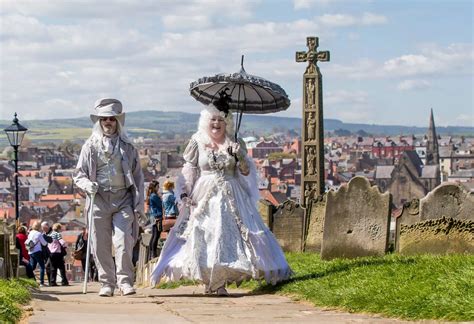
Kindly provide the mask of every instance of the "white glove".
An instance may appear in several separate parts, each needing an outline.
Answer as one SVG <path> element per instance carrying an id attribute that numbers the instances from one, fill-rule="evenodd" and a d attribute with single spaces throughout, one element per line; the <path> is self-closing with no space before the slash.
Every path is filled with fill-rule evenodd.
<path id="1" fill-rule="evenodd" d="M 245 154 L 245 153 L 241 148 L 240 143 L 236 142 L 233 142 L 229 145 L 228 150 L 229 154 L 234 155 L 238 160 L 242 160 L 244 158 Z"/>
<path id="2" fill-rule="evenodd" d="M 184 197 L 182 198 L 182 202 L 184 205 L 191 206 L 197 206 L 196 202 L 195 202 L 188 197 Z"/>
<path id="3" fill-rule="evenodd" d="M 90 195 L 95 195 L 97 193 L 98 189 L 98 183 L 94 182 L 89 182 L 85 184 L 84 190 Z"/>

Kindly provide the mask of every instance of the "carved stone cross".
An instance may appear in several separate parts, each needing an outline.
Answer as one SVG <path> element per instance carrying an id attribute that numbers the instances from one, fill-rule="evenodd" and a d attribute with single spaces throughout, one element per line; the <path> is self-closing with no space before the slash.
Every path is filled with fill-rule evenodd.
<path id="1" fill-rule="evenodd" d="M 330 51 L 323 51 L 317 52 L 317 48 L 319 45 L 319 37 L 307 37 L 307 42 L 308 52 L 300 51 L 296 52 L 296 62 L 308 62 L 308 66 L 312 64 L 317 65 L 317 61 L 330 61 Z"/>
<path id="2" fill-rule="evenodd" d="M 324 146 L 323 139 L 324 135 L 323 124 L 323 107 L 322 84 L 322 77 L 317 62 L 330 60 L 330 51 L 316 51 L 320 40 L 316 37 L 307 37 L 308 52 L 300 51 L 296 53 L 296 62 L 309 62 L 303 77 L 303 96 L 302 101 L 303 105 L 302 114 L 302 163 L 301 188 L 305 188 L 302 192 L 300 203 L 307 208 L 310 208 L 311 200 L 320 196 L 325 193 L 324 172 Z"/>

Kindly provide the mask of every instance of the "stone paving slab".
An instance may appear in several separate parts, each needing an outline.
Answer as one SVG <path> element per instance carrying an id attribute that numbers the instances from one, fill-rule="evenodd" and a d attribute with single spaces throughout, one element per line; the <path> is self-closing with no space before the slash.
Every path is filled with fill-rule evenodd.
<path id="1" fill-rule="evenodd" d="M 66 287 L 44 287 L 33 294 L 34 299 L 31 304 L 33 309 L 30 317 L 21 322 L 26 323 L 149 323 L 153 322 L 166 323 L 279 323 L 413 323 L 367 315 L 345 313 L 337 311 L 320 309 L 304 303 L 295 302 L 287 297 L 269 294 L 259 295 L 248 295 L 245 290 L 235 289 L 230 290 L 231 296 L 227 297 L 208 296 L 203 294 L 204 286 L 194 286 L 180 287 L 176 289 L 138 289 L 136 295 L 130 296 L 115 296 L 110 298 L 98 296 L 99 285 L 95 283 L 90 283 L 87 294 L 82 294 L 82 284 L 76 284 Z"/>

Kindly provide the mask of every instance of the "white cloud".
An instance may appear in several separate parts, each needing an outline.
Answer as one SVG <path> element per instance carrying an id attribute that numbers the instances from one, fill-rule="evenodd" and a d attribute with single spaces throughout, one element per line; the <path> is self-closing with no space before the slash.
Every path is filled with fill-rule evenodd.
<path id="1" fill-rule="evenodd" d="M 91 0 L 67 0 L 69 1 L 57 0 L 39 1 L 33 0 L 2 0 L 1 6 L 3 14 L 10 14 L 15 13 L 29 16 L 58 18 L 62 19 L 85 20 L 115 20 L 125 24 L 129 24 L 135 20 L 145 18 L 153 20 L 164 15 L 172 15 L 185 17 L 202 16 L 216 16 L 224 18 L 221 23 L 231 20 L 237 21 L 250 18 L 253 14 L 254 8 L 261 1 L 249 0 L 217 1 L 215 0 L 103 0 L 99 1 Z"/>
<path id="2" fill-rule="evenodd" d="M 367 13 L 364 13 L 361 20 L 361 24 L 364 25 L 369 25 L 367 26 L 374 25 L 385 24 L 388 22 L 388 18 L 386 16 L 382 15 L 374 14 L 369 12 L 365 12 Z"/>
<path id="3" fill-rule="evenodd" d="M 404 80 L 397 85 L 398 90 L 404 91 L 415 90 L 427 89 L 431 86 L 431 82 L 430 82 L 426 80 L 418 79 L 407 79 L 409 80 Z"/>
<path id="4" fill-rule="evenodd" d="M 203 28 L 207 28 L 211 26 L 211 22 L 208 16 L 199 15 L 197 16 L 189 16 L 171 15 L 167 15 L 162 18 L 164 27 L 169 30 L 184 30 L 193 28 L 198 29 Z"/>
<path id="5" fill-rule="evenodd" d="M 388 60 L 383 64 L 382 71 L 388 73 L 403 76 L 426 75 L 452 75 L 461 74 L 468 75 L 473 73 L 472 66 L 474 59 L 474 48 L 472 44 L 452 44 L 446 47 L 442 47 L 438 45 L 429 44 L 421 46 L 419 54 L 410 54 L 404 55 Z"/>
<path id="6" fill-rule="evenodd" d="M 336 91 L 331 91 L 326 93 L 325 103 L 329 105 L 335 104 L 364 105 L 368 103 L 368 93 L 364 91 L 356 91 L 338 90 Z"/>
<path id="7" fill-rule="evenodd" d="M 322 25 L 329 28 L 333 27 L 337 27 L 362 26 L 367 26 L 383 24 L 387 23 L 388 19 L 384 16 L 365 12 L 362 16 L 358 17 L 353 15 L 345 14 L 325 14 L 318 18 L 318 22 Z"/>
<path id="8" fill-rule="evenodd" d="M 342 64 L 332 63 L 325 69 L 329 76 L 354 79 L 362 79 L 403 78 L 407 77 L 414 78 L 420 78 L 428 76 L 435 76 L 472 75 L 473 71 L 472 67 L 474 63 L 474 48 L 472 44 L 452 44 L 446 47 L 442 47 L 438 45 L 425 45 L 420 47 L 419 53 L 401 55 L 397 57 L 388 59 L 383 62 L 378 62 L 372 59 L 366 58 L 362 58 L 350 64 Z"/>
<path id="9" fill-rule="evenodd" d="M 343 1 L 341 0 L 293 0 L 294 9 L 296 10 L 303 9 L 307 9 L 318 6 L 328 6 L 335 3 L 339 2 L 339 3 Z M 359 0 L 359 2 L 363 1 L 364 0 Z M 364 2 L 369 2 L 370 0 L 366 1 Z"/>

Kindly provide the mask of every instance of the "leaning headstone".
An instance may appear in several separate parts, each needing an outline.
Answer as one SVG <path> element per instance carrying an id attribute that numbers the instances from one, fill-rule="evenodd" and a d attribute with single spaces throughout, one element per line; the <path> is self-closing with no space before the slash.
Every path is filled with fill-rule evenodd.
<path id="1" fill-rule="evenodd" d="M 145 271 L 148 262 L 150 250 L 151 233 L 142 233 L 141 236 L 139 251 L 139 255 L 136 267 L 137 267 L 136 274 L 136 285 L 140 286 L 147 283 Z"/>
<path id="2" fill-rule="evenodd" d="M 474 253 L 474 196 L 457 183 L 443 183 L 432 191 L 425 197 L 420 200 L 415 199 L 404 205 L 402 213 L 397 219 L 396 234 L 396 248 L 399 253 L 409 255 L 427 253 L 435 254 L 458 253 Z"/>
<path id="3" fill-rule="evenodd" d="M 310 207 L 308 227 L 304 250 L 306 252 L 315 252 L 320 253 L 323 238 L 324 220 L 326 205 L 326 195 L 320 196 L 316 199 L 312 201 Z"/>
<path id="4" fill-rule="evenodd" d="M 5 272 L 5 265 L 4 258 L 2 257 L 0 257 L 0 278 L 4 278 L 6 277 Z"/>
<path id="5" fill-rule="evenodd" d="M 388 192 L 382 194 L 376 186 L 371 186 L 367 178 L 358 176 L 351 179 L 347 185 L 343 185 L 337 192 L 328 191 L 324 224 L 324 228 L 321 257 L 326 260 L 336 258 L 352 258 L 365 256 L 384 255 L 388 248 L 390 217 L 391 196 Z"/>
<path id="6" fill-rule="evenodd" d="M 304 219 L 304 210 L 295 202 L 287 199 L 278 209 L 275 213 L 273 219 L 273 232 L 282 249 L 286 252 L 301 252 L 302 250 L 303 237 Z"/>
<path id="7" fill-rule="evenodd" d="M 267 226 L 271 231 L 272 229 L 273 223 L 272 225 L 273 217 L 273 207 L 272 203 L 264 199 L 260 199 L 257 205 L 259 213 L 262 218 L 263 221 Z"/>

